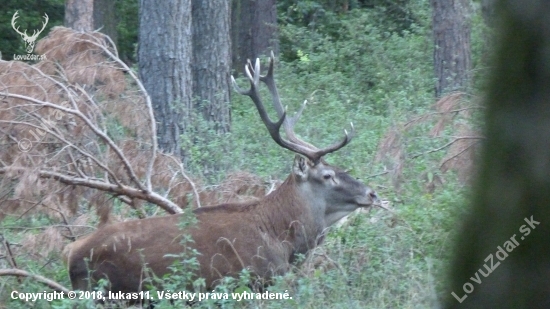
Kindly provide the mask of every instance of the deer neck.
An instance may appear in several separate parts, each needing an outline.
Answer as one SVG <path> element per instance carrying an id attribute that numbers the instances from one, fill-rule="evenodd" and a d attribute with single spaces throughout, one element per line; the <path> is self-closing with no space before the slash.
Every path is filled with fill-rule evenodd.
<path id="1" fill-rule="evenodd" d="M 304 254 L 309 250 L 314 248 L 319 242 L 325 228 L 324 211 L 325 208 L 324 201 L 312 194 L 310 187 L 306 185 L 299 184 L 291 174 L 280 187 L 265 198 L 268 202 L 263 205 L 270 208 L 265 210 L 263 219 L 268 220 L 267 225 L 272 225 L 275 229 L 272 235 L 290 245 L 290 249 L 293 254 L 298 253 Z"/>

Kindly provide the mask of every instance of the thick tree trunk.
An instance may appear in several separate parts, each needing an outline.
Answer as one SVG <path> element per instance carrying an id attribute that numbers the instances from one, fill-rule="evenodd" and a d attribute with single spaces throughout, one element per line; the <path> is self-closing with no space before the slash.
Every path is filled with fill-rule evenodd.
<path id="1" fill-rule="evenodd" d="M 199 0 L 192 0 L 193 60 L 193 97 L 196 103 L 197 111 L 200 111 L 206 120 L 214 122 L 217 132 L 229 132 L 231 122 L 229 105 L 230 97 L 231 44 L 230 37 L 230 5 L 228 1 Z"/>
<path id="2" fill-rule="evenodd" d="M 158 144 L 162 150 L 182 156 L 180 136 L 185 130 L 185 125 L 190 118 L 190 112 L 192 108 L 192 73 L 191 69 L 192 49 L 191 16 L 191 0 L 164 1 L 160 0 L 140 0 L 140 24 L 138 57 L 140 77 L 152 100 L 158 128 Z"/>
<path id="3" fill-rule="evenodd" d="M 457 246 L 450 279 L 451 285 L 445 292 L 446 308 L 488 308 L 511 309 L 522 308 L 537 309 L 550 308 L 550 94 L 550 8 L 547 1 L 537 0 L 526 0 L 521 2 L 501 0 L 500 4 L 501 14 L 497 29 L 502 31 L 500 36 L 486 101 L 485 132 L 486 139 L 474 196 L 473 208 L 470 212 L 464 225 Z"/>
<path id="4" fill-rule="evenodd" d="M 272 49 L 276 55 L 279 49 L 277 35 L 277 17 L 276 0 L 232 0 L 231 25 L 232 53 L 232 58 L 234 73 L 238 73 L 242 72 L 247 59 L 254 59 L 262 55 L 268 55 Z"/>
<path id="5" fill-rule="evenodd" d="M 103 33 L 108 35 L 116 45 L 117 39 L 117 30 L 116 32 L 117 19 L 115 15 L 115 1 L 109 0 L 66 0 L 65 5 L 65 18 L 64 25 L 69 28 L 79 31 L 93 31 L 99 29 Z"/>
<path id="6" fill-rule="evenodd" d="M 434 44 L 434 64 L 436 80 L 435 93 L 437 98 L 448 92 L 458 90 L 464 90 L 468 85 L 471 66 L 470 37 L 470 21 L 468 12 L 469 0 L 431 0 Z"/>
<path id="7" fill-rule="evenodd" d="M 69 28 L 79 31 L 93 31 L 94 22 L 93 21 L 93 16 L 94 0 L 66 0 L 65 5 L 65 18 L 64 25 Z"/>

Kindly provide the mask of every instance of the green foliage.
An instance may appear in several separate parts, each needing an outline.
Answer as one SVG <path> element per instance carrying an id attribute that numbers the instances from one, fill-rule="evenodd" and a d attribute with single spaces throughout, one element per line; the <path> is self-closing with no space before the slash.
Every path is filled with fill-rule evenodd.
<path id="1" fill-rule="evenodd" d="M 367 175 L 375 171 L 368 163 L 376 148 L 380 137 L 389 125 L 403 119 L 413 111 L 427 110 L 433 96 L 431 49 L 427 48 L 430 41 L 427 28 L 417 28 L 412 32 L 405 32 L 400 35 L 385 32 L 369 22 L 370 16 L 368 11 L 354 11 L 341 23 L 342 27 L 338 31 L 342 41 L 333 40 L 307 28 L 288 25 L 281 28 L 281 37 L 292 38 L 292 45 L 295 50 L 296 61 L 278 63 L 276 70 L 276 78 L 283 104 L 288 106 L 289 114 L 297 111 L 303 100 L 308 99 L 308 104 L 296 128 L 297 134 L 317 145 L 324 146 L 342 138 L 344 127 L 349 131 L 351 121 L 356 129 L 356 137 L 351 145 L 334 155 L 342 165 L 353 166 L 356 176 Z M 189 156 L 188 167 L 195 173 L 206 175 L 209 171 L 239 169 L 252 171 L 263 176 L 285 177 L 289 170 L 290 160 L 280 155 L 286 152 L 269 140 L 255 108 L 248 98 L 234 94 L 232 100 L 232 132 L 221 136 L 199 117 L 195 117 L 199 126 L 191 126 L 194 131 L 183 136 Z M 262 89 L 265 104 L 269 104 L 270 98 L 268 92 Z M 247 87 L 246 81 L 241 81 L 242 87 Z M 211 164 L 216 164 L 219 168 L 214 170 Z M 361 161 L 349 159 L 352 155 Z M 268 60 L 262 59 L 265 68 Z M 271 119 L 277 116 L 271 111 Z M 217 181 L 216 177 L 210 180 Z"/>
<path id="2" fill-rule="evenodd" d="M 285 1 L 278 1 L 278 8 L 282 23 L 315 28 L 318 26 L 325 26 L 329 24 L 339 17 L 344 16 L 349 10 L 358 9 L 368 10 L 377 13 L 375 23 L 380 23 L 386 27 L 391 31 L 398 31 L 405 30 L 420 17 L 416 9 L 418 4 L 425 5 L 425 1 L 403 0 L 342 0 L 332 1 L 328 0 L 312 1 L 308 0 L 296 1 Z"/>
<path id="3" fill-rule="evenodd" d="M 430 76 L 433 70 L 431 56 L 429 29 L 413 25 L 413 31 L 406 31 L 401 34 L 393 33 L 371 23 L 372 13 L 358 10 L 349 13 L 347 18 L 341 20 L 337 31 L 339 40 L 336 40 L 322 31 L 312 31 L 306 28 L 289 25 L 281 28 L 282 41 L 290 42 L 285 55 L 296 55 L 285 57 L 292 59 L 291 63 L 296 73 L 304 78 L 301 86 L 310 87 L 311 76 L 316 76 L 325 81 L 320 86 L 323 90 L 333 89 L 340 93 L 339 101 L 361 104 L 368 103 L 375 113 L 386 113 L 401 106 L 388 106 L 387 97 L 388 92 L 402 91 L 414 95 L 423 94 L 426 100 L 430 94 L 432 83 L 430 79 L 419 79 L 418 76 Z M 306 62 L 300 55 L 308 55 Z M 415 108 L 408 102 L 408 109 Z M 400 104 L 407 102 L 394 102 Z"/>
<path id="4" fill-rule="evenodd" d="M 278 1 L 279 20 L 281 28 L 292 27 L 303 28 L 330 40 L 341 41 L 345 40 L 340 31 L 344 24 L 350 22 L 357 26 L 368 25 L 378 27 L 388 33 L 402 34 L 417 29 L 419 25 L 424 25 L 431 19 L 427 1 L 415 0 L 378 0 L 356 1 L 340 0 L 342 1 Z M 281 50 L 282 58 L 288 61 L 297 59 L 293 50 L 295 41 L 284 35 L 281 38 Z M 353 16 L 358 12 L 369 15 L 369 19 L 367 23 L 358 20 Z"/>
<path id="5" fill-rule="evenodd" d="M 189 248 L 181 253 L 173 255 L 167 255 L 164 257 L 175 259 L 174 263 L 169 267 L 171 272 L 160 278 L 153 275 L 145 280 L 144 284 L 152 297 L 158 299 L 159 293 L 170 293 L 182 291 L 188 291 L 192 292 L 191 286 L 198 291 L 204 287 L 204 280 L 193 275 L 199 268 L 199 263 L 197 257 L 199 254 L 197 250 Z M 164 298 L 155 301 L 155 308 L 174 308 L 174 306 L 185 306 L 186 301 L 181 299 L 172 300 Z M 182 217 L 180 224 L 182 230 L 191 226 L 197 222 L 192 212 L 186 212 L 187 216 Z M 182 245 L 187 246 L 194 242 L 190 235 L 182 235 L 180 242 Z"/>
<path id="6" fill-rule="evenodd" d="M 495 35 L 495 30 L 486 25 L 481 14 L 473 14 L 472 17 L 471 49 L 472 55 L 472 66 L 473 70 L 472 79 L 472 83 L 479 92 L 486 90 L 485 79 L 491 57 L 491 51 L 489 47 L 493 45 L 492 42 Z"/>
<path id="7" fill-rule="evenodd" d="M 117 46 L 120 58 L 127 63 L 137 63 L 137 48 L 139 24 L 139 15 L 138 0 L 116 0 L 115 7 L 119 21 L 117 25 L 117 36 L 118 34 Z"/>

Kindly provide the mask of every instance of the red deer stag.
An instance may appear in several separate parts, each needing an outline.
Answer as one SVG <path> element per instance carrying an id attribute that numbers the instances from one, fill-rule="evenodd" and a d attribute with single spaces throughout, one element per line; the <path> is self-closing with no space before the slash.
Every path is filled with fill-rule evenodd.
<path id="1" fill-rule="evenodd" d="M 92 234 L 69 245 L 65 250 L 73 289 L 85 290 L 102 278 L 108 278 L 111 292 L 140 292 L 146 267 L 158 276 L 170 273 L 169 267 L 175 260 L 174 255 L 183 252 L 184 248 L 180 241 L 183 235 L 190 235 L 195 242 L 188 244 L 201 254 L 197 257 L 201 267 L 195 275 L 205 279 L 206 287 L 210 289 L 224 276 L 236 276 L 245 267 L 258 278 L 267 281 L 273 276 L 287 272 L 298 254 L 305 254 L 320 243 L 327 228 L 359 207 L 368 207 L 379 201 L 375 192 L 340 169 L 329 165 L 322 160 L 323 155 L 336 151 L 348 144 L 352 137 L 348 132 L 342 141 L 324 149 L 319 149 L 297 138 L 293 132 L 293 128 L 303 108 L 292 119 L 286 116 L 279 99 L 273 77 L 273 57 L 272 55 L 267 76 L 260 76 L 259 59 L 253 67 L 250 61 L 245 68 L 250 84 L 250 90 L 243 91 L 233 82 L 238 92 L 251 98 L 271 136 L 279 145 L 300 155 L 296 155 L 291 173 L 279 188 L 260 200 L 237 204 L 226 204 L 210 207 L 204 207 L 194 210 L 198 223 L 182 231 L 178 226 L 182 215 L 174 215 L 130 221 L 104 226 Z M 273 103 L 281 116 L 277 123 L 270 120 L 262 103 L 258 91 L 259 81 L 263 81 L 268 87 L 273 98 Z M 287 139 L 283 139 L 280 134 L 281 125 L 286 130 Z"/>

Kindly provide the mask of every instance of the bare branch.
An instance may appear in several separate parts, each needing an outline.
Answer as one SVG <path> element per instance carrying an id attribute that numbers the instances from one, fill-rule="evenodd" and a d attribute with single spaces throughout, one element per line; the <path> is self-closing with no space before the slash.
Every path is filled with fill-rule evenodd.
<path id="1" fill-rule="evenodd" d="M 18 268 L 17 264 L 13 256 L 13 254 L 9 243 L 4 237 L 1 233 L 0 236 L 0 240 L 5 250 L 6 254 L 6 258 L 11 266 L 11 267 L 16 268 Z"/>
<path id="2" fill-rule="evenodd" d="M 0 276 L 7 276 L 28 277 L 33 279 L 38 282 L 42 283 L 55 290 L 61 292 L 68 293 L 70 290 L 58 283 L 52 280 L 42 276 L 30 273 L 26 271 L 19 269 L 0 269 Z"/>
<path id="3" fill-rule="evenodd" d="M 171 214 L 180 213 L 184 212 L 176 204 L 154 192 L 145 191 L 124 185 L 116 185 L 98 181 L 87 178 L 74 177 L 59 173 L 50 171 L 37 171 L 39 177 L 44 178 L 53 179 L 68 185 L 73 185 L 82 186 L 116 194 L 124 195 L 133 198 L 138 198 L 152 203 L 160 207 Z M 4 174 L 11 170 L 20 170 L 24 172 L 25 168 L 18 168 L 10 167 L 8 168 L 0 168 L 0 174 Z"/>
<path id="4" fill-rule="evenodd" d="M 443 150 L 444 149 L 461 140 L 468 139 L 481 140 L 485 138 L 481 136 L 463 136 L 461 137 L 455 137 L 454 139 L 447 143 L 441 146 L 431 150 L 421 153 L 411 156 L 411 160 L 421 156 L 431 153 Z"/>
<path id="5" fill-rule="evenodd" d="M 73 115 L 79 118 L 99 137 L 115 152 L 127 170 L 130 175 L 130 177 L 141 190 L 146 190 L 135 174 L 135 172 L 120 148 L 116 144 L 112 139 L 108 137 L 105 133 L 92 123 L 89 118 L 84 115 L 78 108 L 71 95 L 70 96 L 74 109 L 70 109 L 60 105 L 40 100 L 26 96 L 17 94 L 13 94 L 5 92 L 0 92 L 0 96 L 3 96 L 21 99 L 43 106 L 60 110 Z M 67 94 L 73 93 L 63 84 L 58 82 L 51 77 L 46 75 L 41 71 L 33 67 L 35 71 L 44 77 L 50 80 L 65 90 Z"/>
<path id="6" fill-rule="evenodd" d="M 15 226 L 3 226 L 2 229 L 21 230 L 27 230 L 44 229 L 53 228 L 51 227 L 58 228 L 66 228 L 71 227 L 88 228 L 94 230 L 98 229 L 97 228 L 93 226 L 87 225 L 71 225 L 64 224 L 60 225 L 56 225 L 38 226 L 31 227 Z"/>
<path id="7" fill-rule="evenodd" d="M 182 163 L 178 162 L 177 161 L 174 157 L 170 156 L 166 156 L 169 158 L 179 167 L 181 175 L 188 181 L 191 186 L 197 202 L 197 207 L 200 208 L 201 206 L 200 197 L 196 187 L 194 183 L 191 179 L 191 178 L 187 176 L 184 170 L 183 165 Z M 163 155 L 165 154 L 160 153 Z"/>
<path id="8" fill-rule="evenodd" d="M 116 184 L 120 184 L 120 182 L 117 178 L 115 174 L 104 164 L 94 157 L 94 156 L 73 144 L 56 132 L 53 131 L 48 128 L 35 125 L 31 123 L 25 122 L 8 121 L 0 120 L 0 123 L 23 124 L 27 126 L 46 131 L 46 132 L 55 137 L 64 143 L 66 147 L 70 147 L 76 150 L 84 156 L 92 160 L 100 167 L 106 171 Z M 60 153 L 61 151 L 57 152 Z"/>
<path id="9" fill-rule="evenodd" d="M 154 163 L 158 152 L 157 131 L 156 123 L 151 99 L 143 84 L 141 83 L 140 79 L 136 76 L 134 71 L 125 64 L 118 56 L 113 54 L 110 50 L 103 45 L 93 41 L 87 40 L 82 40 L 92 44 L 100 48 L 113 60 L 126 70 L 126 71 L 132 78 L 136 83 L 145 99 L 145 104 L 146 104 L 149 116 L 151 128 L 151 136 L 152 152 L 147 169 L 146 176 L 146 182 L 147 190 L 151 191 L 152 189 L 151 177 L 152 175 Z M 107 35 L 105 37 L 109 38 L 112 45 L 116 47 Z"/>
<path id="10" fill-rule="evenodd" d="M 457 153 L 447 158 L 441 162 L 440 167 L 441 168 L 448 162 L 458 157 L 473 147 L 477 144 L 477 141 L 474 141 L 466 147 Z"/>
<path id="11" fill-rule="evenodd" d="M 0 68 L 4 73 L 0 75 L 0 134 L 5 136 L 0 153 L 0 173 L 5 175 L 3 182 L 10 181 L 16 186 L 11 195 L 0 200 L 18 214 L 42 211 L 59 218 L 54 209 L 46 207 L 35 207 L 45 201 L 60 205 L 59 212 L 76 211 L 83 200 L 99 209 L 104 202 L 101 192 L 116 198 L 131 207 L 138 209 L 143 202 L 153 203 L 169 213 L 183 212 L 179 204 L 185 204 L 186 194 L 192 191 L 200 206 L 199 190 L 191 178 L 186 175 L 180 160 L 167 155 L 160 157 L 156 137 L 156 127 L 151 100 L 134 71 L 118 58 L 116 48 L 109 38 L 100 33 L 79 33 L 67 28 L 55 27 L 37 46 L 39 52 L 47 55 L 47 59 L 34 64 L 11 61 L 0 61 Z M 22 147 L 22 141 L 31 148 Z"/>

